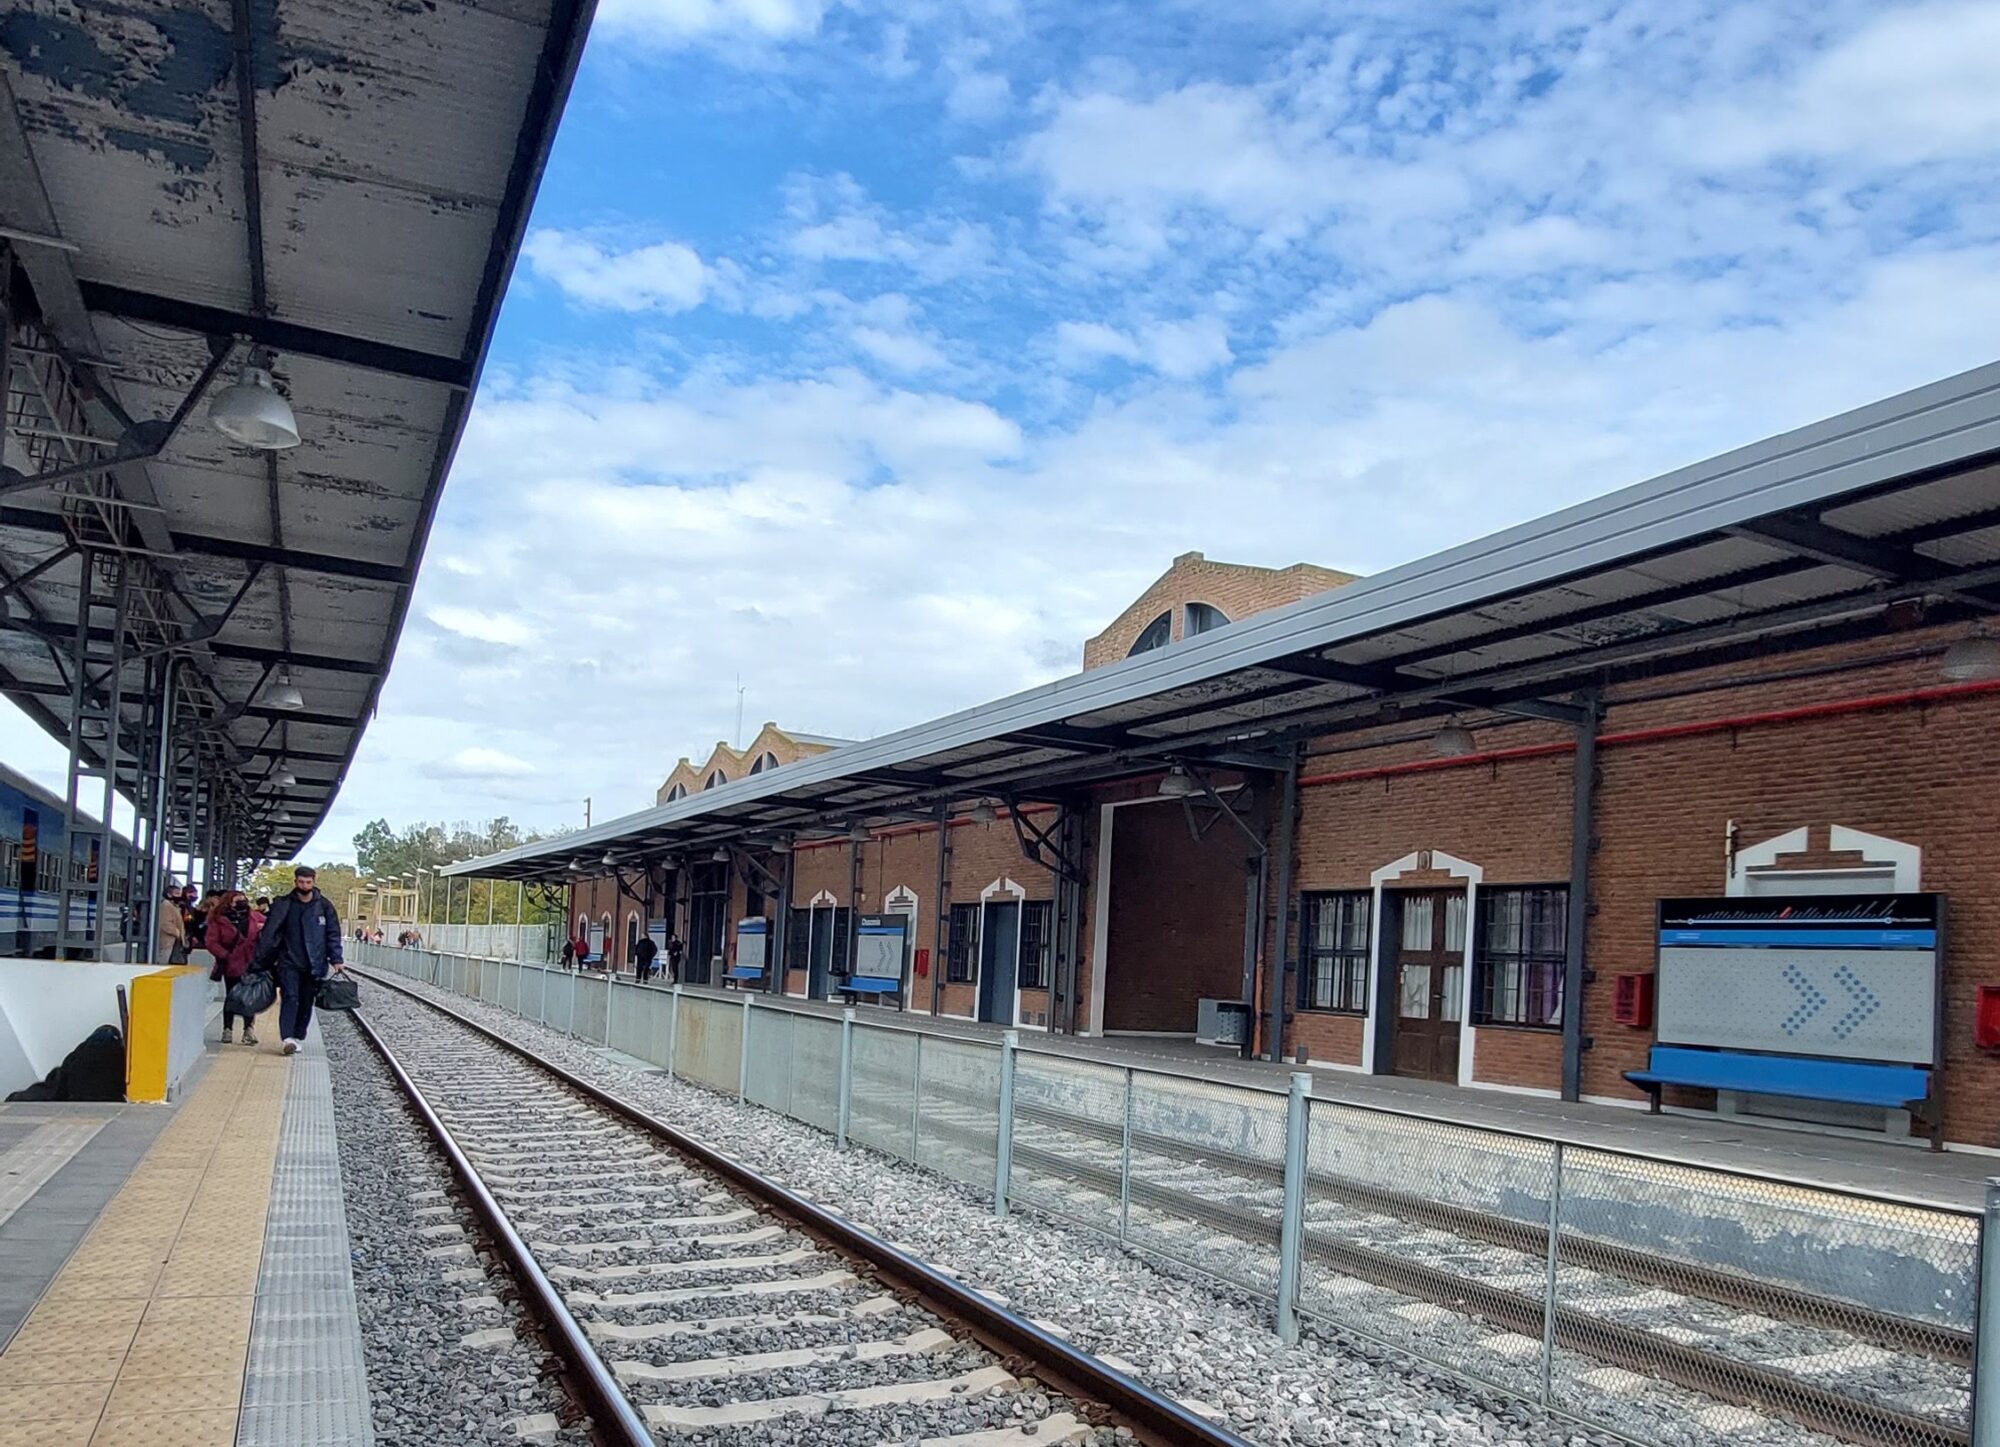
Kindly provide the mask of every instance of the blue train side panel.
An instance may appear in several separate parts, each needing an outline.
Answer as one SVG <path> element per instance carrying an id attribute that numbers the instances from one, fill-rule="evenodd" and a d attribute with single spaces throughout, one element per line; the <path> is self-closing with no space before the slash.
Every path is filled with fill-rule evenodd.
<path id="1" fill-rule="evenodd" d="M 71 931 L 94 943 L 98 924 L 95 898 L 88 897 L 102 871 L 110 870 L 112 909 L 106 944 L 115 944 L 127 938 L 132 901 L 128 898 L 132 852 L 129 842 L 114 834 L 107 841 L 91 826 L 73 840 L 60 799 L 16 772 L 0 764 L 0 953 L 21 957 L 53 957 L 56 952 L 63 877 L 72 878 Z"/>

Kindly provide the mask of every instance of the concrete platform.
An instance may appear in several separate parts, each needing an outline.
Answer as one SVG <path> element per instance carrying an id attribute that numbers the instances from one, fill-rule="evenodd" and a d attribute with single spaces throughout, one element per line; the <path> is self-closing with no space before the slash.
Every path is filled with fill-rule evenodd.
<path id="1" fill-rule="evenodd" d="M 166 1106 L 0 1106 L 0 1110 L 0 1429 L 0 1446 L 233 1447 L 364 1447 L 372 1442 L 340 1189 L 325 1058 L 316 1045 L 288 1060 L 271 1047 L 210 1046 L 209 1057 L 177 1104 Z"/>
<path id="2" fill-rule="evenodd" d="M 1022 1047 L 1204 1079 L 1284 1090 L 1294 1069 L 1309 1072 L 1316 1097 L 1673 1161 L 1750 1172 L 1816 1186 L 1888 1195 L 1926 1204 L 1977 1209 L 1983 1204 L 1984 1182 L 2000 1173 L 1997 1156 L 1958 1149 L 1938 1153 L 1913 1145 L 1689 1112 L 1649 1116 L 1640 1103 L 1636 1108 L 1386 1076 L 1369 1076 L 1323 1065 L 1307 1067 L 1242 1060 L 1234 1050 L 1196 1045 L 1190 1038 L 1074 1037 L 1022 1030 Z M 1003 1027 L 864 1005 L 856 1007 L 859 1021 L 963 1038 L 997 1040 Z M 839 1016 L 839 1003 L 761 996 L 785 1007 Z M 685 986 L 688 993 L 740 1002 L 739 992 Z"/>

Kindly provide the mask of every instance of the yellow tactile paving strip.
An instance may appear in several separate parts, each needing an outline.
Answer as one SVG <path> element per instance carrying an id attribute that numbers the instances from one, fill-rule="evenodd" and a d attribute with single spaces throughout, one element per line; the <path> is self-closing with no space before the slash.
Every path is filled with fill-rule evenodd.
<path id="1" fill-rule="evenodd" d="M 265 1049 L 228 1047 L 216 1058 L 56 1277 L 0 1357 L 0 1447 L 231 1447 L 235 1433 L 290 1061 Z"/>

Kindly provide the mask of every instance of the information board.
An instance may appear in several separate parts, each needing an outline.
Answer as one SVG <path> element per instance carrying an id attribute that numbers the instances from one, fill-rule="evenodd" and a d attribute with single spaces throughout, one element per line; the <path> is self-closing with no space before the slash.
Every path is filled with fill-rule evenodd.
<path id="1" fill-rule="evenodd" d="M 1658 920 L 1657 1041 L 1666 1044 L 1924 1065 L 1934 1064 L 1943 901 L 1936 894 L 1721 897 L 1662 900 Z"/>
<path id="2" fill-rule="evenodd" d="M 856 954 L 852 975 L 899 980 L 903 977 L 908 925 L 908 917 L 898 914 L 862 916 L 857 922 Z"/>
<path id="3" fill-rule="evenodd" d="M 769 921 L 763 915 L 738 920 L 737 925 L 736 968 L 763 971 L 767 965 L 768 951 Z"/>

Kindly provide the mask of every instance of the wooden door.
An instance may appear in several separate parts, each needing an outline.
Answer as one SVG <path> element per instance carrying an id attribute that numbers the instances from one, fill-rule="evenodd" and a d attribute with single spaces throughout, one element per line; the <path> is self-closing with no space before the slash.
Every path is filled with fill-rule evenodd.
<path id="1" fill-rule="evenodd" d="M 1462 891 L 1423 891 L 1399 895 L 1390 1002 L 1392 1013 L 1392 1068 L 1394 1074 L 1455 1082 L 1458 1076 L 1459 1036 L 1462 1016 L 1464 955 L 1467 921 L 1467 895 Z"/>

